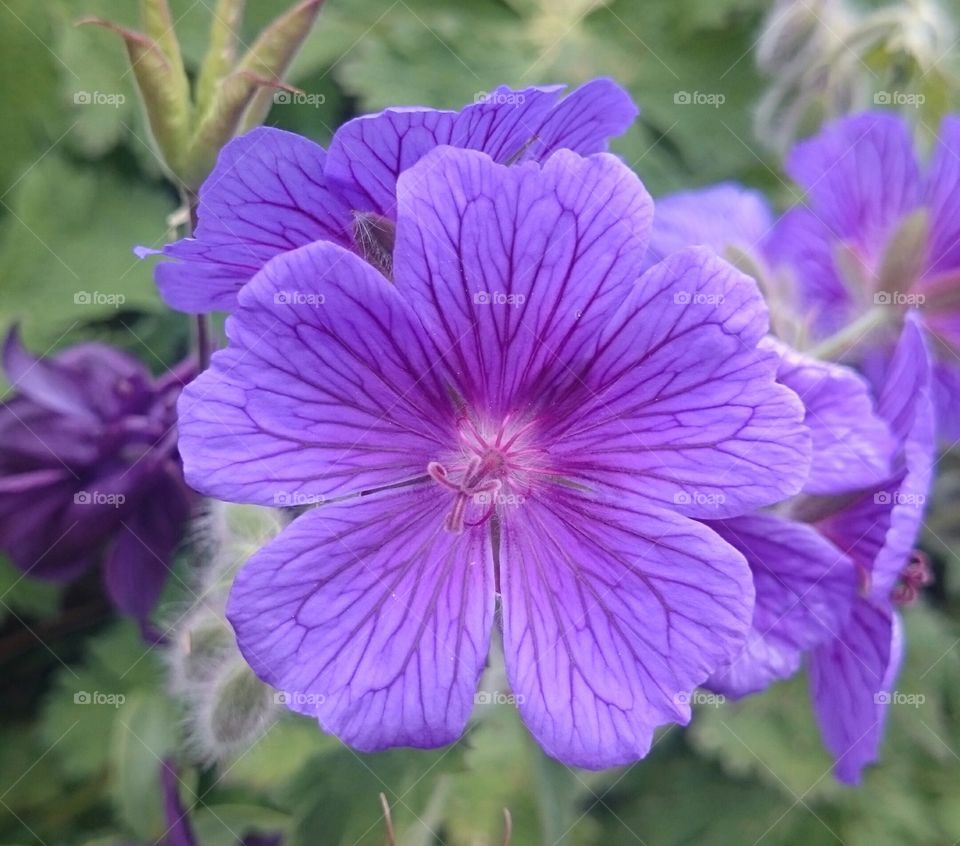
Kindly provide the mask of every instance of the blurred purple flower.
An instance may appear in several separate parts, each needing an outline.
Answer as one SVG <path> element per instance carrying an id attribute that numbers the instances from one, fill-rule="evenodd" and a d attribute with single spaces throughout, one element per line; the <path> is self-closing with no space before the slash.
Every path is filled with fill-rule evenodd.
<path id="1" fill-rule="evenodd" d="M 198 225 L 194 236 L 166 246 L 161 252 L 177 261 L 161 263 L 155 271 L 160 293 L 171 307 L 187 312 L 232 311 L 238 291 L 271 257 L 318 240 L 330 241 L 361 255 L 389 276 L 398 176 L 439 145 L 481 150 L 498 162 L 541 161 L 562 147 L 584 154 L 604 151 L 609 138 L 624 133 L 638 113 L 628 94 L 609 79 L 596 79 L 558 100 L 564 86 L 531 87 L 517 92 L 503 86 L 485 94 L 459 112 L 410 107 L 392 109 L 351 120 L 335 133 L 329 151 L 301 136 L 271 128 L 259 128 L 227 144 L 199 193 Z M 140 248 L 140 256 L 158 252 Z"/>
<path id="2" fill-rule="evenodd" d="M 192 494 L 184 484 L 176 445 L 175 404 L 183 383 L 193 376 L 194 367 L 186 363 L 160 380 L 154 380 L 138 361 L 106 344 L 86 343 L 68 348 L 52 358 L 34 358 L 22 346 L 16 331 L 9 332 L 3 351 L 3 367 L 15 391 L 0 404 L 0 548 L 27 575 L 53 581 L 69 581 L 103 561 L 106 590 L 118 609 L 143 623 L 156 604 L 166 579 L 171 558 L 189 516 Z"/>
<path id="3" fill-rule="evenodd" d="M 601 768 L 644 756 L 657 725 L 690 719 L 689 691 L 738 652 L 752 614 L 753 586 L 744 558 L 696 518 L 732 517 L 796 494 L 808 474 L 810 442 L 796 395 L 774 382 L 780 356 L 759 345 L 767 331 L 767 312 L 754 282 L 703 249 L 684 250 L 637 278 L 648 240 L 653 205 L 638 179 L 616 157 L 559 151 L 546 160 L 505 167 L 479 152 L 442 147 L 398 177 L 393 284 L 356 255 L 332 243 L 316 243 L 275 258 L 243 289 L 227 327 L 230 343 L 180 398 L 181 446 L 188 478 L 197 489 L 222 499 L 271 505 L 320 502 L 250 560 L 236 579 L 227 610 L 245 657 L 262 679 L 285 693 L 288 704 L 360 750 L 448 744 L 464 731 L 496 618 L 501 620 L 508 676 L 522 716 L 547 753 L 570 764 Z"/>
<path id="4" fill-rule="evenodd" d="M 870 112 L 832 122 L 814 137 L 796 146 L 788 160 L 788 172 L 807 193 L 805 201 L 784 216 L 766 242 L 766 254 L 773 266 L 790 274 L 795 307 L 806 315 L 815 339 L 827 338 L 878 307 L 886 309 L 890 318 L 883 328 L 870 332 L 865 328 L 845 359 L 862 367 L 878 388 L 884 384 L 885 373 L 902 321 L 896 318 L 912 308 L 919 312 L 934 346 L 934 399 L 941 437 L 960 439 L 960 116 L 943 120 L 934 154 L 926 166 L 919 163 L 910 127 L 903 118 L 891 113 Z"/>

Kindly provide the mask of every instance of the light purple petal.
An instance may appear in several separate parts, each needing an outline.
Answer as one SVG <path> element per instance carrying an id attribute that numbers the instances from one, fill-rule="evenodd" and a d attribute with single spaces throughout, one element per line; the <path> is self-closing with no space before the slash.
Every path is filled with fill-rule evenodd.
<path id="1" fill-rule="evenodd" d="M 176 260 L 159 264 L 154 272 L 161 294 L 170 307 L 191 313 L 233 309 L 238 291 L 271 257 L 324 238 L 349 248 L 352 243 L 350 210 L 328 189 L 323 173 L 326 155 L 321 147 L 298 135 L 271 128 L 259 128 L 230 142 L 222 151 L 214 169 L 201 188 L 195 236 L 166 246 L 162 253 Z"/>
<path id="2" fill-rule="evenodd" d="M 453 442 L 453 407 L 446 397 L 437 362 L 426 357 L 421 348 L 422 328 L 395 288 L 360 258 L 330 243 L 318 242 L 275 258 L 241 293 L 236 313 L 227 322 L 230 347 L 214 354 L 210 368 L 184 390 L 179 402 L 180 447 L 188 483 L 202 492 L 228 500 L 273 505 L 308 504 L 326 496 L 398 483 L 425 475 L 428 462 L 437 457 L 437 446 Z"/>
<path id="3" fill-rule="evenodd" d="M 768 203 L 761 193 L 733 183 L 723 183 L 703 189 L 681 192 L 657 198 L 650 247 L 645 266 L 651 266 L 672 253 L 690 246 L 706 246 L 721 255 L 729 245 L 750 251 L 758 251 L 773 225 L 773 216 Z"/>
<path id="4" fill-rule="evenodd" d="M 617 314 L 594 336 L 591 348 L 546 397 L 559 421 L 551 435 L 556 442 L 555 459 L 568 475 L 590 485 L 607 485 L 664 503 L 691 516 L 710 519 L 741 514 L 796 494 L 806 478 L 810 460 L 810 434 L 802 423 L 803 407 L 793 392 L 774 382 L 778 357 L 756 346 L 767 330 L 767 311 L 754 281 L 702 247 L 674 254 L 647 272 L 633 287 Z"/>
<path id="5" fill-rule="evenodd" d="M 890 113 L 869 112 L 832 122 L 816 136 L 797 145 L 790 155 L 787 166 L 788 174 L 807 191 L 807 204 L 838 240 L 842 240 L 859 249 L 868 261 L 877 257 L 893 227 L 919 204 L 922 185 L 910 128 L 904 120 Z"/>
<path id="6" fill-rule="evenodd" d="M 647 753 L 655 727 L 672 722 L 686 723 L 690 719 L 689 694 L 718 665 L 728 662 L 739 650 L 752 613 L 753 587 L 744 558 L 703 525 L 667 511 L 594 502 L 578 494 L 558 488 L 526 502 L 506 515 L 502 526 L 501 571 L 504 645 L 508 676 L 524 721 L 546 752 L 568 765 L 599 768 L 631 762 Z"/>
<path id="7" fill-rule="evenodd" d="M 800 667 L 802 653 L 832 637 L 845 624 L 857 595 L 857 576 L 851 561 L 812 527 L 769 514 L 755 514 L 707 524 L 744 555 L 752 571 L 756 593 L 756 603 L 751 627 L 743 650 L 729 665 L 714 673 L 706 686 L 729 696 L 741 696 L 761 690 L 773 682 L 793 675 Z"/>
<path id="8" fill-rule="evenodd" d="M 895 442 L 887 425 L 876 412 L 868 384 L 852 370 L 846 367 L 808 357 L 770 338 L 765 342 L 781 356 L 777 379 L 796 393 L 806 408 L 805 423 L 812 433 L 813 457 L 810 473 L 803 492 L 822 495 L 837 494 L 873 486 L 890 477 Z"/>
<path id="9" fill-rule="evenodd" d="M 323 506 L 296 520 L 275 540 L 256 554 L 238 574 L 227 608 L 245 658 L 262 679 L 287 695 L 287 703 L 298 711 L 316 716 L 324 729 L 363 752 L 400 745 L 430 747 L 452 742 L 462 733 L 472 708 L 476 686 L 487 656 L 494 604 L 493 567 L 489 528 L 486 524 L 456 535 L 442 529 L 444 512 L 450 508 L 450 497 L 438 487 L 431 486 Z"/>
<path id="10" fill-rule="evenodd" d="M 516 91 L 501 86 L 458 113 L 422 108 L 396 108 L 352 120 L 338 130 L 331 144 L 326 175 L 349 200 L 353 208 L 395 217 L 397 205 L 396 195 L 398 176 L 439 145 L 482 151 L 501 164 L 524 159 L 544 160 L 557 149 L 566 148 L 585 155 L 606 150 L 609 137 L 623 134 L 638 113 L 628 94 L 611 80 L 596 79 L 556 102 L 563 86 L 537 87 Z"/>
<path id="11" fill-rule="evenodd" d="M 925 204 L 929 209 L 931 227 L 927 271 L 928 278 L 945 273 L 955 273 L 960 267 L 960 116 L 948 116 L 942 122 L 938 136 L 938 141 L 927 177 Z"/>
<path id="12" fill-rule="evenodd" d="M 838 779 L 850 784 L 859 784 L 863 768 L 877 759 L 890 697 L 900 665 L 902 650 L 902 632 L 898 616 L 889 609 L 881 609 L 865 601 L 858 601 L 847 624 L 836 638 L 813 651 L 811 658 L 811 691 L 814 708 L 826 746 L 835 759 L 834 773 Z"/>
<path id="13" fill-rule="evenodd" d="M 458 372 L 461 391 L 468 403 L 485 408 L 491 415 L 501 415 L 541 400 L 544 386 L 564 376 L 630 289 L 646 245 L 652 211 L 651 199 L 635 175 L 615 157 L 605 154 L 582 158 L 565 150 L 555 154 L 544 164 L 497 165 L 483 154 L 446 147 L 433 152 L 401 177 L 398 187 L 400 206 L 394 267 L 397 286 L 423 321 L 437 348 Z"/>
<path id="14" fill-rule="evenodd" d="M 900 444 L 893 475 L 887 480 L 820 524 L 820 530 L 849 555 L 869 578 L 870 596 L 879 604 L 886 603 L 913 551 L 920 529 L 931 482 L 935 443 L 934 421 L 931 396 L 929 352 L 916 315 L 909 315 L 889 369 L 887 381 L 881 393 L 878 409 Z"/>

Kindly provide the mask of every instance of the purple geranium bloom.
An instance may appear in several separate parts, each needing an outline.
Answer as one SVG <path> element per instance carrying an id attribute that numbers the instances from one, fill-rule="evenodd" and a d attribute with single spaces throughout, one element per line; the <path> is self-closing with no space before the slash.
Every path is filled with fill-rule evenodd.
<path id="1" fill-rule="evenodd" d="M 931 161 L 925 167 L 919 162 L 908 123 L 894 114 L 875 112 L 838 120 L 795 148 L 788 161 L 788 173 L 808 192 L 806 202 L 786 214 L 766 244 L 770 263 L 791 275 L 798 308 L 806 313 L 815 339 L 821 339 L 839 331 L 878 306 L 888 310 L 887 327 L 864 335 L 849 354 L 849 360 L 861 365 L 878 386 L 884 383 L 886 369 L 905 309 L 918 308 L 927 331 L 935 341 L 934 396 L 941 436 L 952 439 L 960 436 L 960 198 L 960 117 L 945 118 Z"/>
<path id="2" fill-rule="evenodd" d="M 0 404 L 0 548 L 28 575 L 54 581 L 69 581 L 103 560 L 106 589 L 112 601 L 123 612 L 143 622 L 155 606 L 166 578 L 171 557 L 189 516 L 192 494 L 184 483 L 176 445 L 175 404 L 184 381 L 193 376 L 194 366 L 186 363 L 161 380 L 154 380 L 138 361 L 106 344 L 86 343 L 68 348 L 52 358 L 34 358 L 22 347 L 16 331 L 9 332 L 3 352 L 3 366 L 16 391 Z"/>
<path id="3" fill-rule="evenodd" d="M 738 517 L 715 525 L 718 531 L 745 554 L 754 574 L 757 594 L 755 618 L 743 654 L 712 678 L 709 686 L 735 696 L 757 691 L 774 680 L 792 675 L 808 652 L 815 711 L 828 749 L 836 759 L 835 774 L 844 781 L 856 784 L 865 765 L 876 760 L 886 709 L 899 666 L 902 647 L 900 624 L 894 605 L 912 599 L 928 576 L 923 560 L 914 549 L 931 480 L 934 444 L 929 355 L 918 318 L 909 314 L 878 404 L 879 415 L 887 421 L 898 446 L 890 472 L 882 482 L 856 491 L 853 480 L 844 487 L 838 474 L 834 496 L 799 497 L 775 513 Z M 853 461 L 849 467 L 853 472 L 862 462 Z"/>
<path id="4" fill-rule="evenodd" d="M 188 481 L 200 490 L 223 499 L 266 504 L 331 500 L 300 517 L 248 562 L 236 579 L 227 609 L 243 654 L 262 679 L 287 693 L 290 704 L 359 750 L 442 745 L 460 736 L 469 718 L 496 617 L 502 626 L 507 671 L 522 717 L 548 754 L 574 765 L 603 768 L 644 756 L 657 725 L 689 720 L 688 692 L 738 653 L 753 612 L 753 584 L 744 558 L 697 518 L 733 517 L 796 494 L 809 472 L 810 441 L 797 395 L 775 382 L 779 356 L 759 345 L 767 330 L 767 311 L 754 282 L 704 249 L 682 250 L 638 277 L 648 239 L 653 204 L 637 178 L 616 157 L 558 151 L 543 161 L 503 166 L 484 153 L 440 147 L 398 177 L 393 283 L 353 253 L 335 244 L 319 242 L 273 258 L 242 291 L 227 327 L 230 343 L 180 398 L 181 444 Z"/>
<path id="5" fill-rule="evenodd" d="M 585 155 L 606 150 L 608 139 L 625 132 L 638 113 L 627 92 L 608 79 L 596 79 L 558 100 L 564 86 L 531 87 L 517 92 L 502 86 L 458 112 L 419 108 L 395 108 L 349 121 L 334 134 L 329 151 L 301 136 L 270 128 L 259 128 L 227 144 L 199 193 L 198 224 L 194 236 L 164 247 L 162 253 L 177 260 L 157 266 L 156 277 L 161 294 L 171 307 L 187 312 L 232 311 L 238 291 L 272 257 L 318 240 L 327 240 L 359 254 L 389 275 L 398 176 L 440 144 L 483 151 L 497 162 L 542 161 L 563 147 Z M 141 256 L 156 252 L 140 249 Z"/>

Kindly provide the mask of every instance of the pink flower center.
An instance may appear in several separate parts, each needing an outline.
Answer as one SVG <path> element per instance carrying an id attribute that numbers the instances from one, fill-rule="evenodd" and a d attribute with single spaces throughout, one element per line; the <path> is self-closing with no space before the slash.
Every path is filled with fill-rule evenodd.
<path id="1" fill-rule="evenodd" d="M 481 525 L 492 517 L 502 502 L 519 501 L 529 492 L 536 477 L 547 473 L 544 461 L 546 453 L 533 442 L 534 423 L 516 424 L 509 416 L 496 426 L 479 426 L 465 415 L 460 421 L 458 429 L 458 449 L 447 462 L 431 461 L 427 467 L 427 473 L 435 481 L 455 494 L 454 504 L 443 525 L 449 532 L 460 533 L 467 526 Z M 472 504 L 484 509 L 478 520 L 466 520 L 467 508 Z"/>

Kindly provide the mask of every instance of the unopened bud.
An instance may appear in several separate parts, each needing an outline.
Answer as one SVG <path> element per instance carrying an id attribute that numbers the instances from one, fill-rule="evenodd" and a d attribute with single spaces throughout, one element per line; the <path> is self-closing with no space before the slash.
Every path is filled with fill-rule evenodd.
<path id="1" fill-rule="evenodd" d="M 236 665 L 220 680 L 213 690 L 208 717 L 209 743 L 210 749 L 220 760 L 235 751 L 246 748 L 259 738 L 276 716 L 277 709 L 273 690 L 258 679 L 250 668 L 244 662 Z"/>

